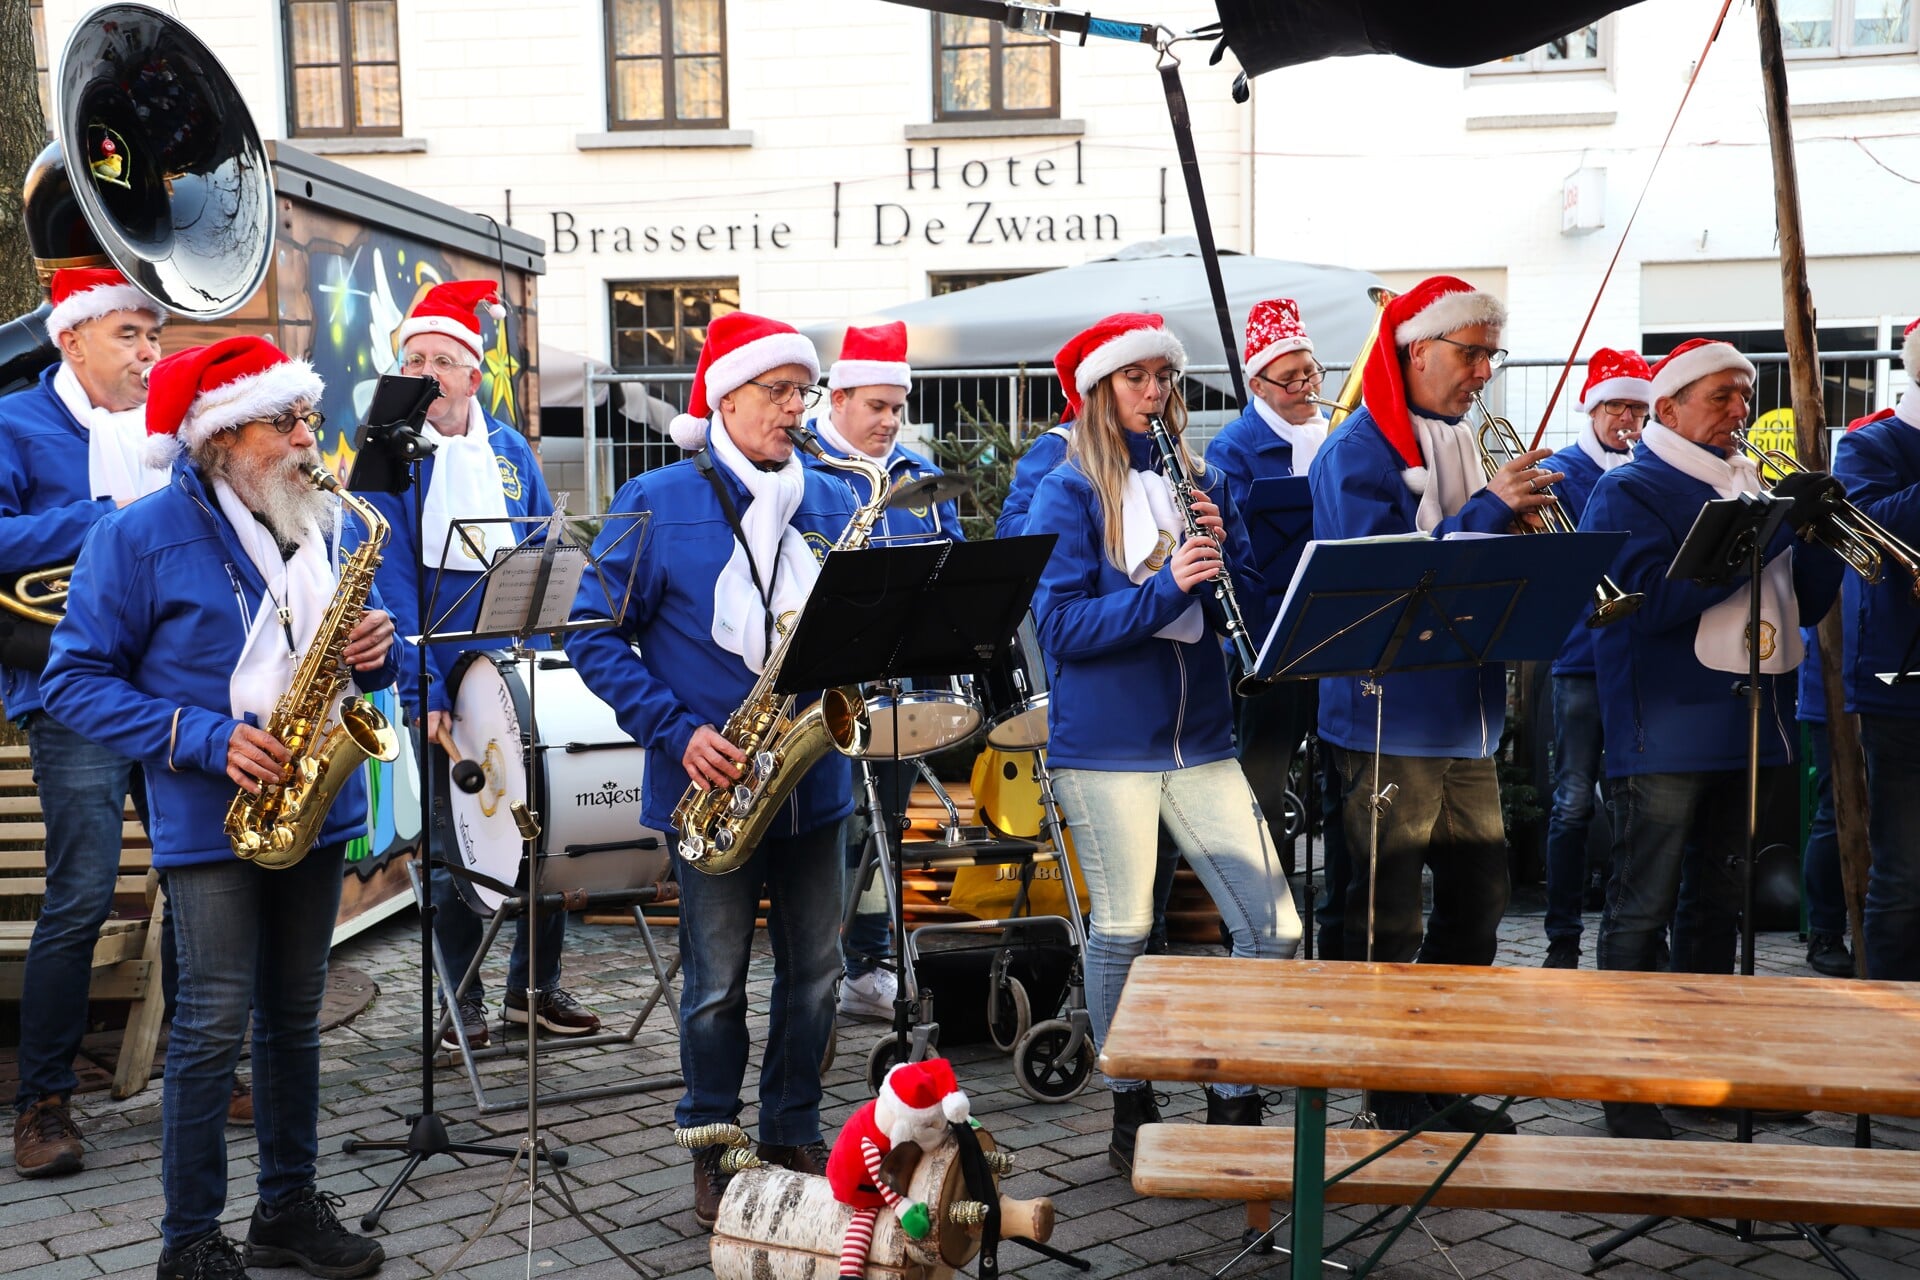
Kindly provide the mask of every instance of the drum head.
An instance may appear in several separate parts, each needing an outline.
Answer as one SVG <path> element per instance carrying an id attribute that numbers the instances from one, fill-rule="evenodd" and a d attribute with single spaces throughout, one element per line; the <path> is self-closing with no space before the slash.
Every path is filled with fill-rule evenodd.
<path id="1" fill-rule="evenodd" d="M 989 745 L 999 750 L 1013 752 L 1045 749 L 1049 741 L 1047 694 L 1041 694 L 1034 700 L 1037 704 L 1004 718 L 988 730 L 987 739 Z"/>
<path id="2" fill-rule="evenodd" d="M 965 677 L 955 677 L 950 687 L 924 688 L 905 681 L 865 686 L 864 695 L 870 726 L 869 746 L 862 756 L 868 759 L 913 759 L 945 749 L 967 739 L 979 729 L 983 713 Z"/>
<path id="3" fill-rule="evenodd" d="M 443 767 L 435 781 L 448 798 L 453 851 L 462 866 L 511 885 L 518 880 L 523 862 L 524 844 L 507 806 L 515 800 L 529 801 L 524 753 L 525 687 L 512 660 L 502 653 L 472 653 L 461 656 L 449 680 L 454 720 L 453 737 L 463 756 L 481 766 L 485 777 L 480 791 L 470 794 L 450 786 Z M 500 891 L 454 876 L 456 888 L 473 909 L 487 916 L 496 912 L 505 896 Z"/>

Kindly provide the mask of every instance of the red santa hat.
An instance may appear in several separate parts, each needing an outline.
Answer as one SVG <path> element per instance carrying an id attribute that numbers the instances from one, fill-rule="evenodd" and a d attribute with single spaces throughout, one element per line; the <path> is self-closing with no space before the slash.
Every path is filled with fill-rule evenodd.
<path id="1" fill-rule="evenodd" d="M 697 364 L 687 413 L 676 416 L 669 425 L 673 440 L 685 450 L 694 451 L 705 447 L 709 422 L 716 406 L 726 395 L 770 370 L 793 363 L 807 368 L 810 382 L 819 380 L 818 356 L 811 342 L 788 324 L 739 310 L 721 316 L 710 323 Z"/>
<path id="2" fill-rule="evenodd" d="M 479 361 L 485 353 L 477 310 L 484 303 L 489 315 L 496 320 L 504 319 L 507 313 L 498 296 L 497 283 L 489 280 L 460 280 L 441 283 L 428 290 L 398 329 L 395 341 L 403 347 L 407 339 L 417 334 L 434 333 L 453 338 L 469 349 Z"/>
<path id="3" fill-rule="evenodd" d="M 1905 328 L 1903 336 L 1903 364 L 1910 381 L 1920 383 L 1920 319 L 1916 319 Z"/>
<path id="4" fill-rule="evenodd" d="M 1711 374 L 1730 369 L 1745 372 L 1751 379 L 1756 373 L 1755 366 L 1730 344 L 1723 341 L 1704 338 L 1693 338 L 1681 344 L 1653 366 L 1651 373 L 1651 395 L 1654 400 L 1673 396 L 1688 385 Z"/>
<path id="5" fill-rule="evenodd" d="M 879 1091 L 874 1114 L 875 1122 L 892 1144 L 923 1139 L 931 1130 L 936 1132 L 949 1123 L 962 1123 L 970 1117 L 970 1101 L 960 1089 L 950 1062 L 943 1058 L 898 1064 L 889 1070 Z"/>
<path id="6" fill-rule="evenodd" d="M 1481 325 L 1497 329 L 1504 326 L 1507 311 L 1498 298 L 1453 276 L 1435 276 L 1388 301 L 1378 322 L 1381 335 L 1392 334 L 1392 342 L 1376 342 L 1361 373 L 1363 401 L 1379 429 L 1408 468 L 1425 465 L 1409 415 L 1399 352 L 1417 341 L 1442 337 L 1464 328 Z"/>
<path id="7" fill-rule="evenodd" d="M 1581 412 L 1591 414 L 1603 401 L 1628 400 L 1650 405 L 1652 401 L 1651 372 L 1646 361 L 1636 351 L 1601 348 L 1595 351 L 1588 363 L 1587 379 L 1576 407 Z"/>
<path id="8" fill-rule="evenodd" d="M 219 433 L 252 421 L 277 417 L 302 400 L 317 405 L 324 391 L 323 381 L 307 361 L 292 359 L 263 337 L 244 335 L 181 351 L 158 362 L 151 370 L 146 411 L 149 465 L 167 466 L 174 457 Z"/>
<path id="9" fill-rule="evenodd" d="M 1073 338 L 1056 354 L 1055 369 L 1067 398 L 1069 418 L 1079 417 L 1084 396 L 1102 379 L 1124 367 L 1155 357 L 1164 357 L 1180 372 L 1186 367 L 1186 354 L 1181 343 L 1166 327 L 1162 316 L 1152 313 L 1118 313 L 1102 319 Z"/>
<path id="10" fill-rule="evenodd" d="M 47 333 L 57 342 L 60 335 L 90 321 L 121 310 L 144 312 L 164 320 L 165 314 L 161 306 L 114 268 L 85 267 L 60 269 L 54 272 L 49 286 L 53 308 L 46 322 Z"/>
<path id="11" fill-rule="evenodd" d="M 1244 359 L 1245 374 L 1250 378 L 1257 375 L 1277 358 L 1298 350 L 1312 352 L 1314 347 L 1301 322 L 1298 305 L 1293 299 L 1280 298 L 1256 302 L 1250 310 L 1246 328 Z"/>
<path id="12" fill-rule="evenodd" d="M 848 327 L 839 355 L 828 371 L 827 385 L 832 391 L 866 386 L 889 385 L 911 390 L 911 368 L 907 358 L 907 329 L 904 322 L 896 321 L 872 327 Z"/>

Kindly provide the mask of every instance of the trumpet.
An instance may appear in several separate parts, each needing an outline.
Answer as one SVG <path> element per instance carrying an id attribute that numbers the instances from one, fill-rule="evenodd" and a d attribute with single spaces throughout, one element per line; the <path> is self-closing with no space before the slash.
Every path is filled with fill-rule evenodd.
<path id="1" fill-rule="evenodd" d="M 1850 501 L 1843 501 L 1830 516 L 1804 530 L 1802 536 L 1822 544 L 1835 553 L 1868 584 L 1878 584 L 1884 575 L 1886 561 L 1893 561 L 1910 577 L 1912 595 L 1920 600 L 1920 553 Z M 1809 473 L 1809 469 L 1781 449 L 1757 446 L 1742 432 L 1735 433 L 1735 444 L 1741 454 L 1755 463 L 1763 487 L 1770 492 L 1778 480 L 1790 475 Z"/>
<path id="2" fill-rule="evenodd" d="M 1474 394 L 1473 401 L 1483 420 L 1475 436 L 1477 451 L 1489 482 L 1501 468 L 1528 451 L 1508 418 L 1493 415 L 1480 395 Z M 1604 574 L 1594 589 L 1595 608 L 1586 621 L 1587 627 L 1596 629 L 1624 619 L 1638 609 L 1644 601 L 1643 594 L 1626 592 Z M 1521 528 L 1528 532 L 1568 533 L 1577 532 L 1577 523 L 1548 485 L 1536 489 L 1553 499 L 1536 513 L 1541 523 L 1538 529 L 1524 521 Z"/>

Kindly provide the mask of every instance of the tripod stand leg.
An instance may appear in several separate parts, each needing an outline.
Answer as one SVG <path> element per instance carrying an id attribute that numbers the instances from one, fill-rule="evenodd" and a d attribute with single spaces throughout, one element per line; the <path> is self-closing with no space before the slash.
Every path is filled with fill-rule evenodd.
<path id="1" fill-rule="evenodd" d="M 429 1112 L 415 1117 L 408 1138 L 403 1141 L 364 1141 L 348 1138 L 342 1145 L 342 1151 L 348 1154 L 397 1151 L 407 1153 L 407 1158 L 398 1173 L 374 1205 L 361 1219 L 362 1230 L 372 1230 L 397 1194 L 424 1160 L 435 1155 L 472 1155 L 488 1157 L 514 1157 L 517 1153 L 516 1148 L 482 1144 L 454 1143 L 449 1139 L 444 1121 L 438 1113 Z"/>

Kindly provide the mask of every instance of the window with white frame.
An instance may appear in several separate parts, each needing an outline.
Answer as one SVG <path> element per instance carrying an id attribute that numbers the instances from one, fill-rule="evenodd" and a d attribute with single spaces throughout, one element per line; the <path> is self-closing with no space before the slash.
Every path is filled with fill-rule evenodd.
<path id="1" fill-rule="evenodd" d="M 1781 0 L 1779 9 L 1784 49 L 1789 56 L 1812 57 L 1871 56 L 1915 52 L 1916 44 L 1911 0 Z"/>
<path id="2" fill-rule="evenodd" d="M 1593 71 L 1606 69 L 1610 40 L 1609 24 L 1604 21 L 1583 26 L 1535 48 L 1473 68 L 1473 74 L 1547 73 L 1569 71 Z"/>

